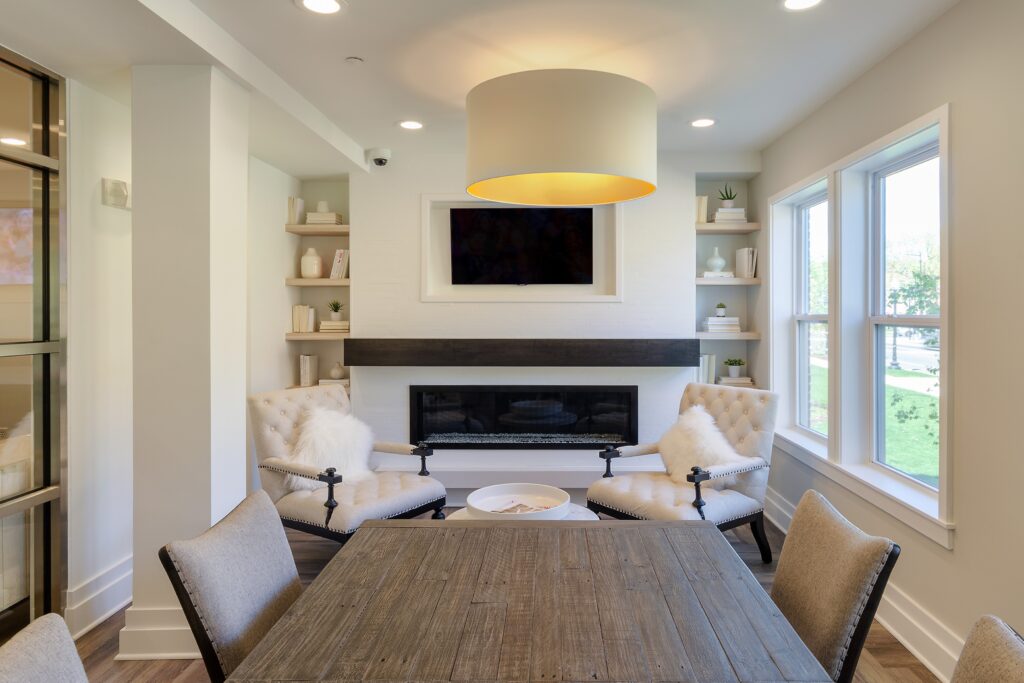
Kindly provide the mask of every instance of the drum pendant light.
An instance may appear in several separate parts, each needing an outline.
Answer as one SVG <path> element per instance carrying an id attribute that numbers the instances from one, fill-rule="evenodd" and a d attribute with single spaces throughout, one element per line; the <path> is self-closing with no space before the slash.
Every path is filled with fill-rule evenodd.
<path id="1" fill-rule="evenodd" d="M 654 91 L 643 83 L 623 76 L 590 70 L 554 69 L 515 73 L 486 81 L 473 88 L 467 96 L 468 135 L 467 192 L 475 197 L 510 204 L 549 206 L 582 206 L 608 204 L 640 198 L 655 191 L 657 179 L 657 109 Z"/>

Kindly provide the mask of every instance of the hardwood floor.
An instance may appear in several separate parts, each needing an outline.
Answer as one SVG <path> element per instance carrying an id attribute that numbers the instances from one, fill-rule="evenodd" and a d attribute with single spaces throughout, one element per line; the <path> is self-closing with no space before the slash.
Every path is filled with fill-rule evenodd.
<path id="1" fill-rule="evenodd" d="M 124 625 L 123 609 L 78 640 L 77 645 L 90 681 L 120 683 L 125 682 L 196 683 L 209 681 L 202 660 L 114 661 L 118 646 L 118 633 Z M 905 648 L 881 626 L 874 623 L 859 663 L 856 680 L 862 683 L 932 683 L 938 680 Z M 288 529 L 288 536 L 302 583 L 308 585 L 341 546 L 336 543 Z M 761 585 L 768 590 L 774 577 L 774 564 L 764 565 L 749 530 L 743 528 L 726 534 L 739 556 L 746 562 Z M 769 541 L 777 558 L 785 536 L 776 528 L 767 523 Z"/>

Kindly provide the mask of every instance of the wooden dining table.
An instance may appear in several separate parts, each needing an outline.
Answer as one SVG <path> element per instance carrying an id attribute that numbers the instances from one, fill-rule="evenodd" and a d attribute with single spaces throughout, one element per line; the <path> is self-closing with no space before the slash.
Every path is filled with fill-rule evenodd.
<path id="1" fill-rule="evenodd" d="M 365 523 L 231 675 L 229 681 L 263 682 L 276 681 L 618 681 L 827 681 L 831 680 L 720 532 L 710 522 L 590 521 L 538 522 L 397 520 Z"/>

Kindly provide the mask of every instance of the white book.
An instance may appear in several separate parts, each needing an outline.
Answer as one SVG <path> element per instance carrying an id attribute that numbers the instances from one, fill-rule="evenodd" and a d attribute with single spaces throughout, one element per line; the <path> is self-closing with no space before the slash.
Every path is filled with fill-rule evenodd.
<path id="1" fill-rule="evenodd" d="M 708 195 L 698 195 L 696 198 L 696 223 L 706 223 L 708 219 Z"/>
<path id="2" fill-rule="evenodd" d="M 287 220 L 288 224 L 294 225 L 303 223 L 305 218 L 304 199 L 293 197 L 288 197 L 288 216 Z"/>
<path id="3" fill-rule="evenodd" d="M 346 386 L 346 387 L 350 385 L 350 379 L 319 379 L 319 385 L 335 385 Z"/>
<path id="4" fill-rule="evenodd" d="M 723 279 L 727 279 L 735 277 L 735 276 L 733 271 L 704 271 L 702 276 L 706 279 L 715 278 Z"/>
<path id="5" fill-rule="evenodd" d="M 335 253 L 330 276 L 330 279 L 342 279 L 346 276 L 348 268 L 350 255 L 350 250 L 344 249 L 337 249 Z"/>

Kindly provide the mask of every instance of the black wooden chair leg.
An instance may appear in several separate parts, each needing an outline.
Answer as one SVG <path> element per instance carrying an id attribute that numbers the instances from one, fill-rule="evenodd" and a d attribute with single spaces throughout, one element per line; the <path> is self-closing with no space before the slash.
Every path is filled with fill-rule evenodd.
<path id="1" fill-rule="evenodd" d="M 445 520 L 445 515 L 443 511 L 443 506 L 442 506 L 435 509 L 432 515 L 431 519 L 440 520 Z"/>
<path id="2" fill-rule="evenodd" d="M 765 531 L 763 513 L 759 513 L 755 519 L 750 523 L 750 527 L 760 552 L 762 559 L 765 564 L 770 564 L 772 561 L 772 552 Z"/>

